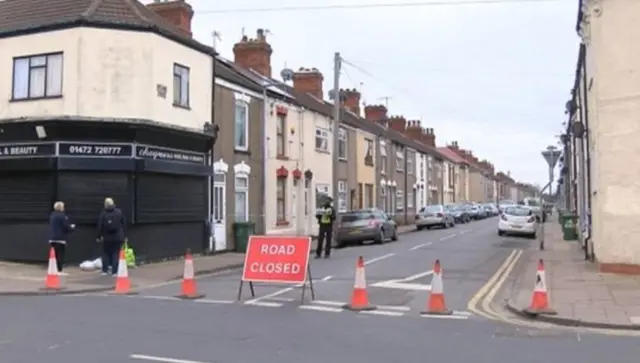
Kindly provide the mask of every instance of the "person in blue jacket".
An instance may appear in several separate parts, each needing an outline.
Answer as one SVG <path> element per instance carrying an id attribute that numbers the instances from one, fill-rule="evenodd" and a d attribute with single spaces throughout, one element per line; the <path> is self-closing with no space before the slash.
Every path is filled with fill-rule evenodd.
<path id="1" fill-rule="evenodd" d="M 65 260 L 66 248 L 68 236 L 73 230 L 75 228 L 75 224 L 71 224 L 68 217 L 65 213 L 65 204 L 61 201 L 54 202 L 54 208 L 49 217 L 49 227 L 50 231 L 49 236 L 49 245 L 53 248 L 55 253 L 58 273 L 62 275 L 66 275 L 63 270 Z"/>

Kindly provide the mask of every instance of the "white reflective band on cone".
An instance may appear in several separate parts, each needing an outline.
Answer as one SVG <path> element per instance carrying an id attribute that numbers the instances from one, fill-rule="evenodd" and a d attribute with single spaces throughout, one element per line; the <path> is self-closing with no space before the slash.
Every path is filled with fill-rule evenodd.
<path id="1" fill-rule="evenodd" d="M 57 266 L 56 260 L 55 258 L 51 258 L 49 259 L 48 270 L 48 274 L 51 275 L 58 275 L 59 273 Z"/>
<path id="2" fill-rule="evenodd" d="M 536 283 L 534 288 L 534 292 L 547 292 L 547 290 L 545 280 L 545 272 L 543 271 L 538 271 L 537 274 L 536 279 Z"/>
<path id="3" fill-rule="evenodd" d="M 185 261 L 185 265 L 183 277 L 185 279 L 193 279 L 194 277 L 194 270 L 193 261 L 189 259 Z"/>
<path id="4" fill-rule="evenodd" d="M 117 276 L 120 277 L 128 277 L 128 271 L 126 261 L 125 259 L 120 259 L 118 266 Z"/>
<path id="5" fill-rule="evenodd" d="M 356 271 L 355 279 L 354 288 L 359 289 L 365 289 L 366 287 L 366 281 L 365 272 L 364 268 L 357 268 Z"/>
<path id="6" fill-rule="evenodd" d="M 434 274 L 433 277 L 431 284 L 432 285 L 431 289 L 431 293 L 434 294 L 442 294 L 443 292 L 443 286 L 441 274 Z"/>

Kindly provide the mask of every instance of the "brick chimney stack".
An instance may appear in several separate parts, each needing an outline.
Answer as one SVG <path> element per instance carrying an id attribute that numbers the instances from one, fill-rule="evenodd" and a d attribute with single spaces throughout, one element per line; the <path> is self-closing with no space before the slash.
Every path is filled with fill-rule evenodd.
<path id="1" fill-rule="evenodd" d="M 409 120 L 408 122 L 407 120 L 407 125 L 405 133 L 409 138 L 415 141 L 422 142 L 423 134 L 423 130 L 421 126 L 421 121 L 419 120 Z"/>
<path id="2" fill-rule="evenodd" d="M 365 119 L 369 121 L 374 122 L 382 121 L 387 119 L 387 113 L 388 111 L 386 107 L 382 105 L 367 105 L 364 109 L 365 115 Z"/>
<path id="3" fill-rule="evenodd" d="M 303 93 L 308 93 L 312 95 L 319 100 L 324 100 L 323 89 L 323 82 L 324 78 L 322 73 L 318 69 L 314 68 L 305 68 L 301 67 L 298 71 L 294 72 L 293 77 L 293 86 L 296 91 Z"/>
<path id="4" fill-rule="evenodd" d="M 401 133 L 404 134 L 406 130 L 407 123 L 406 119 L 402 116 L 392 116 L 389 120 L 389 128 L 396 131 Z"/>
<path id="5" fill-rule="evenodd" d="M 433 128 L 425 128 L 423 132 L 422 142 L 426 145 L 433 147 L 436 147 L 436 137 Z"/>
<path id="6" fill-rule="evenodd" d="M 257 29 L 257 34 L 255 39 L 249 39 L 246 35 L 237 43 L 233 46 L 234 58 L 234 62 L 243 67 L 252 69 L 262 75 L 271 78 L 271 55 L 273 51 L 271 46 L 267 41 L 265 33 L 263 29 Z"/>
<path id="7" fill-rule="evenodd" d="M 457 153 L 459 150 L 459 146 L 457 141 L 453 141 L 451 144 L 447 145 L 448 148 L 453 151 Z"/>
<path id="8" fill-rule="evenodd" d="M 360 116 L 360 104 L 361 94 L 355 89 L 340 89 L 340 93 L 344 95 L 343 106 L 350 111 L 356 115 Z"/>
<path id="9" fill-rule="evenodd" d="M 154 0 L 154 2 L 145 6 L 149 9 L 186 34 L 187 36 L 192 37 L 191 24 L 194 12 L 191 6 L 183 0 Z"/>

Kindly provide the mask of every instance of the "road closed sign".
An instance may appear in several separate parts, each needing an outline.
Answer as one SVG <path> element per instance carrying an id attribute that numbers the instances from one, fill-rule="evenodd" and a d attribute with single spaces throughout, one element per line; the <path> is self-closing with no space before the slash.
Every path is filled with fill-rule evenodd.
<path id="1" fill-rule="evenodd" d="M 308 267 L 311 244 L 311 237 L 284 236 L 250 236 L 248 243 L 243 270 L 242 281 L 253 282 L 294 283 L 304 283 L 307 279 Z"/>

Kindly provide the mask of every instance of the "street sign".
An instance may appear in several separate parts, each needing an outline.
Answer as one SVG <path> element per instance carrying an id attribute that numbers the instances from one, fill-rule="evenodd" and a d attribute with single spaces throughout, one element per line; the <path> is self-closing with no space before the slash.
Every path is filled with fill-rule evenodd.
<path id="1" fill-rule="evenodd" d="M 555 168 L 556 165 L 561 155 L 561 151 L 557 150 L 546 150 L 548 151 L 544 151 L 540 154 L 544 157 L 550 168 Z"/>
<path id="2" fill-rule="evenodd" d="M 242 280 L 248 282 L 288 283 L 297 284 L 306 282 L 307 276 L 311 243 L 310 237 L 285 236 L 250 236 L 249 238 L 243 271 Z"/>

